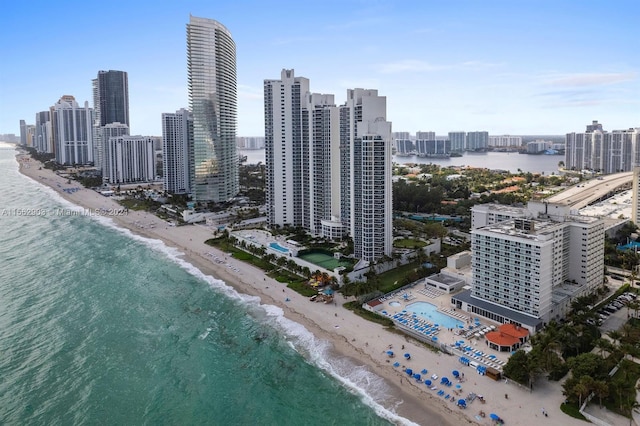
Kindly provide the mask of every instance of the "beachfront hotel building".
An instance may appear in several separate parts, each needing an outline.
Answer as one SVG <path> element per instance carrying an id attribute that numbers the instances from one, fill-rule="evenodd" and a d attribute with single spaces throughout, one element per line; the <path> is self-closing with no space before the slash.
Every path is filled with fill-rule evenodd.
<path id="1" fill-rule="evenodd" d="M 550 321 L 565 318 L 574 299 L 591 293 L 604 282 L 604 245 L 605 225 L 601 218 L 572 215 L 565 206 L 553 206 L 554 215 L 549 214 L 549 204 L 541 202 L 530 202 L 525 216 L 499 220 L 492 224 L 472 229 L 472 288 L 452 297 L 452 305 L 465 311 L 502 323 L 512 323 L 526 328 L 534 333 Z M 519 216 L 519 212 L 514 211 L 505 215 Z"/>
<path id="2" fill-rule="evenodd" d="M 239 167 L 236 143 L 237 107 L 236 46 L 229 30 L 220 23 L 211 19 L 191 16 L 187 28 L 187 61 L 190 110 L 193 116 L 193 134 L 192 143 L 193 161 L 190 172 L 190 182 L 193 199 L 198 202 L 227 202 L 239 193 Z"/>
<path id="3" fill-rule="evenodd" d="M 56 162 L 63 165 L 86 165 L 94 162 L 93 139 L 93 109 L 89 107 L 86 101 L 83 108 L 78 104 L 73 96 L 65 95 L 54 105 L 50 108 L 51 124 L 55 156 Z"/>
<path id="4" fill-rule="evenodd" d="M 154 145 L 155 141 L 153 137 L 143 136 L 120 136 L 109 138 L 106 144 L 105 159 L 107 173 L 106 180 L 113 185 L 140 182 L 151 182 L 155 180 L 156 174 L 156 166 Z"/>
<path id="5" fill-rule="evenodd" d="M 565 168 L 569 170 L 590 170 L 607 174 L 632 171 L 634 166 L 640 164 L 640 128 L 632 128 L 624 130 L 605 131 L 600 123 L 593 121 L 583 133 L 567 133 L 565 139 Z"/>
<path id="6" fill-rule="evenodd" d="M 378 96 L 377 91 L 360 89 L 348 90 L 346 104 L 336 107 L 333 95 L 310 93 L 309 80 L 303 77 L 296 77 L 293 70 L 283 69 L 281 79 L 264 80 L 266 187 L 267 221 L 269 226 L 301 226 L 313 235 L 337 240 L 348 234 L 353 238 L 356 258 L 371 262 L 392 253 L 391 201 L 391 150 L 392 146 L 391 123 L 386 121 L 386 98 Z"/>
<path id="7" fill-rule="evenodd" d="M 176 194 L 188 194 L 190 191 L 190 167 L 192 159 L 190 152 L 192 134 L 193 130 L 193 121 L 191 113 L 185 109 L 181 109 L 173 113 L 162 113 L 163 169 L 163 190 Z"/>

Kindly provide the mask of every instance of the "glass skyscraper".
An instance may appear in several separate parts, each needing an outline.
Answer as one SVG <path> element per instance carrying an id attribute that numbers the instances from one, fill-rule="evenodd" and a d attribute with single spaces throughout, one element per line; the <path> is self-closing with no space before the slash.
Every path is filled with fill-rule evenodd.
<path id="1" fill-rule="evenodd" d="M 129 117 L 128 74 L 123 71 L 118 71 L 111 70 L 107 71 L 99 71 L 97 76 L 98 104 L 100 123 L 100 127 L 108 124 L 117 122 L 130 126 Z"/>
<path id="2" fill-rule="evenodd" d="M 191 171 L 191 188 L 194 201 L 201 202 L 224 202 L 234 197 L 239 192 L 238 156 L 236 148 L 237 105 L 236 46 L 228 29 L 215 20 L 191 16 L 187 27 L 188 77 L 190 106 L 193 117 L 193 163 Z"/>

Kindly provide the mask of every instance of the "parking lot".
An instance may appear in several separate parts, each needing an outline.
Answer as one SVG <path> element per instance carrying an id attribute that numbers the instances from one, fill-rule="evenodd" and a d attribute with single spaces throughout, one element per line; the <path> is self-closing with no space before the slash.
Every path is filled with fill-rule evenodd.
<path id="1" fill-rule="evenodd" d="M 625 324 L 628 320 L 630 315 L 633 315 L 633 310 L 629 310 L 626 305 L 611 314 L 605 319 L 600 327 L 601 333 L 606 333 L 610 331 L 617 330 Z"/>

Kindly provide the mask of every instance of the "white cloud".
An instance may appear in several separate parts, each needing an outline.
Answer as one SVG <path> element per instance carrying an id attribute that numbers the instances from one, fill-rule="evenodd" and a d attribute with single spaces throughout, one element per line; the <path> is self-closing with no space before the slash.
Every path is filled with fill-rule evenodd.
<path id="1" fill-rule="evenodd" d="M 470 69 L 483 69 L 501 66 L 501 63 L 495 63 L 472 60 L 463 62 L 456 64 L 433 64 L 425 61 L 412 59 L 408 59 L 395 62 L 388 63 L 380 65 L 380 72 L 387 74 L 403 72 L 431 72 L 436 71 L 457 69 L 461 70 Z"/>
<path id="2" fill-rule="evenodd" d="M 547 81 L 546 84 L 554 86 L 568 86 L 572 87 L 591 86 L 597 86 L 615 84 L 627 81 L 631 81 L 636 79 L 636 73 L 583 73 L 581 74 L 575 74 L 560 76 Z"/>

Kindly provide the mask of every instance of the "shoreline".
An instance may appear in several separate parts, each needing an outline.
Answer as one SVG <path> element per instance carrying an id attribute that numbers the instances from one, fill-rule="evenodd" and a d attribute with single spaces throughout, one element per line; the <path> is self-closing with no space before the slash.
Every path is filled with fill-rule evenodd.
<path id="1" fill-rule="evenodd" d="M 436 425 L 493 424 L 488 413 L 497 413 L 509 424 L 537 426 L 542 417 L 540 407 L 544 407 L 551 417 L 565 425 L 580 424 L 584 422 L 564 415 L 558 407 L 564 399 L 560 385 L 545 383 L 535 389 L 535 404 L 531 404 L 532 393 L 506 381 L 496 382 L 483 376 L 474 376 L 472 369 L 462 366 L 455 357 L 425 349 L 422 345 L 403 335 L 387 331 L 380 325 L 367 321 L 341 306 L 346 301 L 340 293 L 336 295 L 336 305 L 309 302 L 307 298 L 287 288 L 282 284 L 266 276 L 262 270 L 232 258 L 216 248 L 203 244 L 210 229 L 201 225 L 174 227 L 152 214 L 139 211 L 129 211 L 122 215 L 101 215 L 111 218 L 116 225 L 144 237 L 162 241 L 166 246 L 176 248 L 184 254 L 181 258 L 205 274 L 221 280 L 238 292 L 261 298 L 259 303 L 280 307 L 286 318 L 302 325 L 318 339 L 329 342 L 333 354 L 350 359 L 355 365 L 365 365 L 370 372 L 384 379 L 394 401 L 380 402 L 385 408 L 410 421 L 422 425 Z M 73 181 L 69 185 L 66 179 L 59 176 L 25 154 L 18 154 L 19 172 L 24 175 L 52 189 L 68 202 L 92 211 L 118 212 L 124 209 L 117 202 Z M 473 402 L 464 410 L 437 395 L 422 383 L 411 380 L 400 368 L 394 368 L 385 353 L 390 344 L 398 353 L 401 349 L 411 353 L 411 360 L 398 362 L 419 372 L 423 367 L 440 376 L 450 375 L 453 369 L 458 369 L 467 374 L 468 380 L 462 384 L 464 395 L 473 392 L 484 395 L 486 403 Z M 214 262 L 210 254 L 225 260 L 220 263 Z M 478 416 L 480 409 L 487 414 L 483 419 Z"/>

